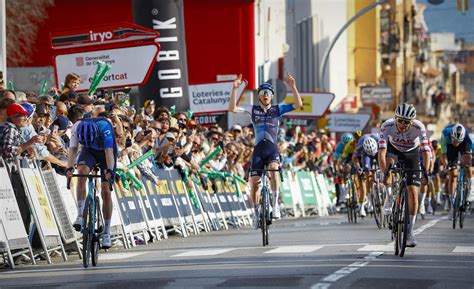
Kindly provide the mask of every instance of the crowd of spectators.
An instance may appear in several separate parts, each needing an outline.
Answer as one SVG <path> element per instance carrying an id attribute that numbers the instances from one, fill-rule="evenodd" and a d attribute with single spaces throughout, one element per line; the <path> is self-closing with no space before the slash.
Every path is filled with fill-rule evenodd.
<path id="1" fill-rule="evenodd" d="M 69 141 L 73 124 L 83 117 L 107 117 L 113 126 L 118 147 L 118 157 L 117 168 L 126 171 L 129 164 L 150 150 L 154 151 L 151 157 L 132 170 L 136 175 L 145 174 L 156 180 L 150 169 L 154 166 L 164 169 L 173 168 L 198 175 L 201 169 L 226 172 L 245 178 L 249 171 L 254 141 L 254 133 L 252 127 L 235 124 L 228 131 L 217 125 L 202 126 L 192 119 L 192 112 L 180 112 L 174 113 L 167 107 L 159 106 L 152 100 L 147 100 L 142 108 L 137 109 L 129 103 L 127 95 L 122 92 L 100 97 L 75 92 L 80 80 L 78 75 L 70 74 L 66 79 L 63 91 L 52 88 L 43 95 L 39 95 L 33 92 L 24 92 L 0 89 L 0 156 L 7 160 L 20 156 L 40 160 L 43 166 L 52 166 L 58 173 L 63 174 L 67 163 Z M 279 143 L 283 168 L 290 168 L 294 170 L 315 170 L 321 172 L 330 173 L 330 160 L 334 145 L 324 130 L 306 131 L 298 126 L 282 125 L 279 132 Z M 216 150 L 219 152 L 202 168 L 200 164 Z"/>

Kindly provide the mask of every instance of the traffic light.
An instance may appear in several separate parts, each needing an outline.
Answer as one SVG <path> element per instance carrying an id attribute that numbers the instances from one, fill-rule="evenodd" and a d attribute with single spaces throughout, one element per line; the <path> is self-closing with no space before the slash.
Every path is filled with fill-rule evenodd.
<path id="1" fill-rule="evenodd" d="M 465 13 L 469 8 L 469 3 L 470 5 L 469 1 L 471 0 L 457 0 L 458 8 L 459 11 L 463 13 Z"/>

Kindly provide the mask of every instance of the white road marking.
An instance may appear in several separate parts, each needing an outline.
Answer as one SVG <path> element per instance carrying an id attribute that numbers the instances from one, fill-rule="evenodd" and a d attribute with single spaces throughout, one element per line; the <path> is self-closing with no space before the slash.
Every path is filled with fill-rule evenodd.
<path id="1" fill-rule="evenodd" d="M 212 256 L 222 254 L 233 250 L 236 248 L 231 248 L 229 249 L 217 249 L 199 250 L 187 251 L 176 255 L 170 256 L 173 257 L 186 257 L 205 256 Z"/>
<path id="2" fill-rule="evenodd" d="M 447 216 L 445 216 L 431 221 L 424 225 L 414 230 L 414 235 L 417 235 L 421 233 L 425 230 L 433 226 L 437 223 L 442 220 L 447 219 Z M 415 225 L 416 227 L 416 222 Z"/>
<path id="3" fill-rule="evenodd" d="M 146 254 L 146 252 L 123 252 L 121 253 L 114 253 L 100 254 L 99 257 L 99 261 L 104 261 L 117 260 L 126 259 L 142 255 Z M 81 260 L 80 260 L 81 262 L 83 261 Z"/>
<path id="4" fill-rule="evenodd" d="M 474 253 L 474 246 L 456 246 L 454 250 L 451 252 L 456 253 Z"/>
<path id="5" fill-rule="evenodd" d="M 358 249 L 357 251 L 362 252 L 369 252 L 378 251 L 389 252 L 394 251 L 394 249 L 393 245 L 387 244 L 389 245 L 368 245 Z"/>
<path id="6" fill-rule="evenodd" d="M 322 246 L 310 246 L 305 245 L 301 246 L 281 246 L 269 251 L 264 252 L 265 254 L 269 254 L 288 253 L 308 253 L 313 252 L 322 248 Z"/>

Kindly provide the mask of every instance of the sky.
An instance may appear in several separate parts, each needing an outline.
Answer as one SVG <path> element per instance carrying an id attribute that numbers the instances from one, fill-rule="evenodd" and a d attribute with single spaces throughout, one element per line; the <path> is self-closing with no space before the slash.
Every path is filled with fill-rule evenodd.
<path id="1" fill-rule="evenodd" d="M 445 0 L 441 5 L 435 5 L 428 3 L 428 0 L 416 0 L 417 3 L 421 3 L 427 5 L 424 15 L 428 28 L 430 32 L 452 32 L 456 33 L 456 38 L 464 38 L 468 42 L 474 43 L 474 0 L 470 0 L 470 9 L 463 15 L 457 8 L 457 0 Z"/>

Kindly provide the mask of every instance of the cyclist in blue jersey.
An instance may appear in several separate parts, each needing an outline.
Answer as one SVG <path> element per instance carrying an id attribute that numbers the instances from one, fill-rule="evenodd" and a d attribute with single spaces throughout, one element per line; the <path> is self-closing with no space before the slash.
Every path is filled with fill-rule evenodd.
<path id="1" fill-rule="evenodd" d="M 441 146 L 442 154 L 441 161 L 445 169 L 446 168 L 453 167 L 454 168 L 448 170 L 448 188 L 449 200 L 451 200 L 456 186 L 457 178 L 459 173 L 459 169 L 454 167 L 459 161 L 459 156 L 461 154 L 460 165 L 467 168 L 470 167 L 472 160 L 472 141 L 469 135 L 469 130 L 460 124 L 450 124 L 443 129 L 441 136 Z M 467 179 L 469 180 L 471 176 L 470 169 L 465 170 Z M 452 202 L 450 202 L 450 206 L 449 217 L 452 218 Z"/>
<path id="2" fill-rule="evenodd" d="M 97 164 L 100 167 L 102 183 L 101 188 L 103 204 L 102 210 L 104 218 L 104 229 L 102 237 L 102 247 L 105 249 L 110 248 L 111 244 L 110 231 L 110 226 L 113 208 L 112 200 L 108 182 L 113 181 L 115 173 L 117 156 L 117 146 L 113 126 L 107 118 L 101 117 L 95 118 L 82 119 L 75 123 L 72 129 L 71 135 L 67 174 L 71 178 L 76 162 L 76 156 L 78 152 L 78 146 L 81 145 L 81 149 L 77 161 L 77 173 L 83 175 L 87 175 Z M 87 178 L 83 177 L 78 177 L 77 190 L 76 188 L 78 216 L 73 225 L 76 231 L 80 231 L 81 227 L 86 191 L 86 184 Z"/>
<path id="3" fill-rule="evenodd" d="M 242 80 L 242 74 L 235 80 L 230 100 L 229 107 L 229 112 L 245 112 L 249 114 L 254 128 L 255 141 L 252 159 L 252 167 L 250 172 L 251 180 L 251 197 L 257 207 L 257 194 L 261 180 L 262 171 L 266 164 L 269 169 L 278 170 L 280 160 L 277 141 L 278 131 L 282 115 L 299 108 L 303 106 L 302 99 L 297 89 L 295 80 L 292 75 L 288 74 L 286 82 L 291 88 L 295 99 L 293 104 L 284 104 L 272 105 L 272 100 L 274 97 L 275 91 L 271 84 L 265 83 L 261 84 L 258 89 L 258 95 L 259 105 L 242 105 L 237 108 L 236 99 L 237 92 Z M 271 172 L 271 182 L 270 182 L 272 202 L 275 208 L 273 217 L 279 218 L 280 214 L 278 206 L 278 174 L 275 172 Z M 254 220 L 254 228 L 257 228 L 257 217 L 255 213 Z"/>
<path id="4" fill-rule="evenodd" d="M 356 144 L 352 158 L 355 168 L 359 175 L 359 183 L 362 185 L 358 187 L 359 198 L 359 202 L 361 205 L 360 216 L 365 217 L 366 215 L 365 206 L 367 202 L 366 196 L 368 190 L 370 190 L 372 183 L 372 177 L 371 170 L 374 169 L 374 166 L 377 162 L 377 158 L 379 135 L 377 134 L 366 134 L 361 137 Z M 372 210 L 370 208 L 369 212 Z"/>

